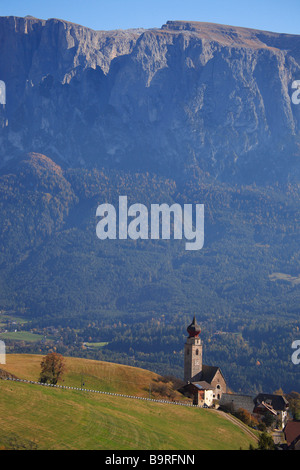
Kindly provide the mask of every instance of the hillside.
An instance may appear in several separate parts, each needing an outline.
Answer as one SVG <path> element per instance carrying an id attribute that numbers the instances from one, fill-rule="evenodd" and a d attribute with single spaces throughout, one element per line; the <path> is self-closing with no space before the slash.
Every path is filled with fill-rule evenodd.
<path id="1" fill-rule="evenodd" d="M 11 163 L 0 175 L 0 311 L 0 338 L 5 339 L 9 352 L 43 353 L 55 345 L 64 355 L 85 357 L 140 366 L 164 374 L 182 375 L 182 355 L 186 327 L 194 311 L 202 326 L 206 363 L 221 365 L 232 390 L 250 393 L 265 391 L 272 392 L 280 386 L 287 392 L 299 388 L 299 375 L 291 362 L 282 361 L 290 355 L 290 346 L 299 328 L 299 313 L 300 285 L 292 281 L 298 277 L 299 259 L 299 189 L 297 185 L 260 187 L 256 186 L 232 186 L 218 183 L 197 174 L 184 185 L 154 174 L 108 170 L 64 169 L 45 155 L 31 153 Z M 115 204 L 121 194 L 127 194 L 130 203 L 139 202 L 149 207 L 152 201 L 163 203 L 205 203 L 205 247 L 197 252 L 186 252 L 181 241 L 143 240 L 98 240 L 95 230 L 97 205 L 105 201 Z M 103 343 L 103 347 L 85 348 L 83 343 Z"/>
<path id="2" fill-rule="evenodd" d="M 157 397 L 155 390 L 155 385 L 161 382 L 161 377 L 156 373 L 135 367 L 95 360 L 66 357 L 66 370 L 62 384 L 74 387 L 80 387 L 82 382 L 86 385 L 82 388 L 119 393 L 144 397 L 149 397 L 149 392 L 153 397 Z M 38 381 L 40 372 L 40 364 L 43 356 L 39 355 L 15 354 L 9 354 L 7 357 L 7 364 L 0 367 L 2 369 L 21 379 Z M 175 393 L 173 397 L 175 399 L 185 400 L 180 393 Z M 167 398 L 167 394 L 171 387 L 170 383 L 165 382 L 169 390 L 165 393 L 164 398 Z"/>
<path id="3" fill-rule="evenodd" d="M 0 411 L 1 417 L 0 446 L 21 445 L 41 449 L 67 449 L 138 450 L 161 450 L 248 449 L 250 443 L 256 443 L 237 426 L 214 411 L 141 401 L 86 392 L 52 389 L 29 384 L 0 380 Z M 128 389 L 122 383 L 122 391 L 130 389 L 131 393 L 141 393 L 143 382 L 147 383 L 155 375 L 149 372 L 128 367 L 108 364 L 104 365 L 95 362 L 68 358 L 67 362 L 69 370 L 64 382 L 79 384 L 83 370 L 89 381 L 93 375 L 94 385 L 98 379 L 103 380 L 102 386 L 110 388 L 111 384 L 108 377 L 110 373 L 114 376 L 117 369 L 122 373 L 122 378 L 132 379 Z M 36 377 L 39 357 L 14 355 L 8 357 L 7 369 L 29 377 Z"/>

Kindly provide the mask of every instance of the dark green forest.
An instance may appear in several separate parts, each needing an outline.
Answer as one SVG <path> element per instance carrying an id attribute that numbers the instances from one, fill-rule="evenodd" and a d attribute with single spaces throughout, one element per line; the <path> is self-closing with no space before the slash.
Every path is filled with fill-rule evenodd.
<path id="1" fill-rule="evenodd" d="M 181 378 L 183 371 L 183 349 L 187 326 L 195 313 L 202 328 L 205 364 L 220 366 L 232 390 L 248 393 L 260 391 L 271 392 L 281 387 L 286 393 L 300 388 L 300 367 L 291 363 L 291 343 L 300 337 L 299 326 L 300 275 L 299 266 L 299 209 L 300 185 L 276 183 L 272 186 L 235 186 L 212 180 L 210 175 L 196 170 L 176 181 L 147 172 L 139 173 L 112 170 L 64 169 L 46 157 L 38 154 L 30 154 L 4 168 L 0 178 L 0 336 L 16 330 L 37 333 L 38 341 L 6 338 L 8 352 L 28 352 L 41 353 L 53 348 L 64 354 L 119 362 L 144 367 L 163 374 L 173 374 Z M 96 236 L 96 207 L 105 202 L 117 205 L 119 195 L 127 195 L 129 204 L 177 203 L 205 204 L 205 242 L 202 250 L 191 252 L 184 250 L 184 240 L 99 240 Z"/>

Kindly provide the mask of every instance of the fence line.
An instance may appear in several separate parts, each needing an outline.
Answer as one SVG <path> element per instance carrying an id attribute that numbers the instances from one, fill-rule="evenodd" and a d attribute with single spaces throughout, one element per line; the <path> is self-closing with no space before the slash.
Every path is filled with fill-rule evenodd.
<path id="1" fill-rule="evenodd" d="M 153 399 L 145 397 L 137 397 L 139 396 L 121 394 L 113 392 L 108 392 L 82 388 L 56 384 L 50 384 L 34 381 L 24 379 L 20 379 L 8 377 L 3 380 L 8 380 L 32 384 L 48 387 L 70 390 L 74 390 L 102 394 L 119 397 L 135 399 L 154 402 L 159 403 L 170 404 L 189 407 L 194 407 L 199 408 L 199 406 L 193 404 L 166 400 Z"/>

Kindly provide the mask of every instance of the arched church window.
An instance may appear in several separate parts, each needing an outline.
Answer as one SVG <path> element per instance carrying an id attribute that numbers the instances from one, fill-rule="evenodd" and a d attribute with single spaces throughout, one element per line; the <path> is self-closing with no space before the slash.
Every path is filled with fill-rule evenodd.
<path id="1" fill-rule="evenodd" d="M 196 355 L 199 355 L 199 350 L 197 348 L 196 353 Z"/>

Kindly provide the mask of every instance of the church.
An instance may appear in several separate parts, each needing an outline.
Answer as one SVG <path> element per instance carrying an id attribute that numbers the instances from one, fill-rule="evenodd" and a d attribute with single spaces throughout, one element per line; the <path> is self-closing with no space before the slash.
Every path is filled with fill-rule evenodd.
<path id="1" fill-rule="evenodd" d="M 181 393 L 188 396 L 193 397 L 193 404 L 200 406 L 209 407 L 221 399 L 223 393 L 226 393 L 226 382 L 221 370 L 218 366 L 209 366 L 203 364 L 203 345 L 200 337 L 201 329 L 194 316 L 192 323 L 186 328 L 189 335 L 184 346 L 184 380 L 185 384 L 180 390 Z"/>

